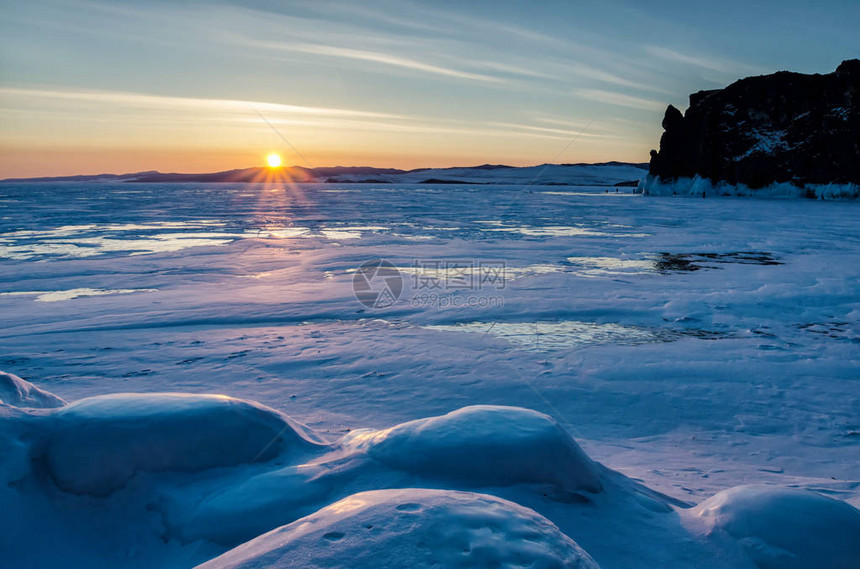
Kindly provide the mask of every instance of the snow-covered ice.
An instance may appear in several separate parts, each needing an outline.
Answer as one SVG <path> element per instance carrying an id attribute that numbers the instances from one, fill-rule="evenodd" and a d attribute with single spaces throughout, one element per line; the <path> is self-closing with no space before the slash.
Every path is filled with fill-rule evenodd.
<path id="1" fill-rule="evenodd" d="M 849 504 L 805 490 L 742 486 L 723 491 L 692 508 L 590 460 L 560 426 L 546 415 L 517 407 L 473 406 L 443 416 L 408 422 L 380 431 L 357 430 L 329 443 L 277 412 L 245 401 L 201 395 L 125 394 L 84 399 L 67 406 L 46 410 L 5 406 L 0 441 L 4 479 L 0 499 L 9 515 L 0 524 L 0 545 L 11 566 L 132 567 L 278 567 L 597 567 L 596 561 L 610 567 L 664 566 L 765 567 L 850 567 L 858 554 L 860 512 Z M 62 546 L 39 549 L 47 540 Z"/>
<path id="2" fill-rule="evenodd" d="M 288 449 L 293 453 L 323 443 L 304 427 L 275 411 L 254 403 L 219 395 L 165 394 L 116 394 L 88 398 L 74 402 L 57 412 L 46 441 L 44 460 L 47 473 L 61 490 L 81 494 L 106 495 L 124 486 L 139 472 L 197 472 L 217 467 L 269 460 Z"/>
<path id="3" fill-rule="evenodd" d="M 705 501 L 686 514 L 697 521 L 711 539 L 732 541 L 762 569 L 797 569 L 822 566 L 850 568 L 860 560 L 860 511 L 841 501 L 802 489 L 747 486 L 739 486 L 721 492 Z"/>
<path id="4" fill-rule="evenodd" d="M 506 485 L 525 482 L 550 483 L 567 490 L 600 491 L 601 484 L 590 460 L 564 430 L 551 418 L 543 414 L 512 407 L 490 406 L 471 406 L 437 417 L 419 419 L 379 431 L 357 430 L 348 435 L 346 444 L 364 450 L 369 456 L 387 466 L 426 476 L 450 478 L 477 485 Z"/>
<path id="5" fill-rule="evenodd" d="M 356 569 L 375 569 L 380 567 L 429 568 L 443 567 L 458 568 L 490 567 L 511 568 L 528 566 L 537 569 L 598 569 L 596 563 L 574 542 L 550 522 L 535 512 L 511 502 L 488 495 L 453 491 L 418 489 L 399 489 L 359 493 L 334 503 L 307 517 L 259 537 L 203 565 L 198 569 L 248 569 L 305 567 L 309 569 L 331 567 L 350 567 Z"/>
<path id="6" fill-rule="evenodd" d="M 264 538 L 228 562 L 251 567 L 256 555 L 330 552 L 344 560 L 359 555 L 360 518 L 386 519 L 370 543 L 384 548 L 405 531 L 389 513 L 402 503 L 423 504 L 415 535 L 433 536 L 440 523 L 480 551 L 485 538 L 504 541 L 488 559 L 519 559 L 523 550 L 550 566 L 583 549 L 601 567 L 706 567 L 849 566 L 854 565 L 860 446 L 860 230 L 855 203 L 805 200 L 691 199 L 636 195 L 632 188 L 421 185 L 3 184 L 0 188 L 0 370 L 0 502 L 0 545 L 12 567 L 195 567 L 269 531 L 296 538 L 287 545 Z M 391 306 L 373 309 L 356 300 L 352 287 L 362 262 L 383 258 L 402 270 L 402 292 Z M 376 497 L 357 518 L 330 516 L 324 508 L 367 492 Z M 303 519 L 319 525 L 320 533 L 295 534 Z M 510 524 L 493 525 L 491 512 L 508 510 Z M 403 501 L 392 490 L 425 489 Z M 534 525 L 544 528 L 529 546 Z"/>
<path id="7" fill-rule="evenodd" d="M 32 384 L 13 374 L 0 372 L 0 403 L 16 407 L 35 408 L 47 408 L 60 407 L 66 404 L 64 400 Z"/>

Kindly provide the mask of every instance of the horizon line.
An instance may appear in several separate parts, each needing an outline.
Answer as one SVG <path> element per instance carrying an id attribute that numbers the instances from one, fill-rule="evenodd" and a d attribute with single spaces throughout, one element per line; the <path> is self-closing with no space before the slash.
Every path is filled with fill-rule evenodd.
<path id="1" fill-rule="evenodd" d="M 181 175 L 186 176 L 223 174 L 253 170 L 284 171 L 294 169 L 299 169 L 310 171 L 325 169 L 349 169 L 394 170 L 400 173 L 407 173 L 431 170 L 468 169 L 489 168 L 487 167 L 518 169 L 545 166 L 596 166 L 613 164 L 638 166 L 647 165 L 650 161 L 635 162 L 614 160 L 595 162 L 563 162 L 557 163 L 549 162 L 520 166 L 498 163 L 486 163 L 469 166 L 437 166 L 403 169 L 405 168 L 354 165 L 350 166 L 339 165 L 333 166 L 316 166 L 312 167 L 297 165 L 285 165 L 273 167 L 263 165 L 206 172 L 164 172 L 157 170 L 144 170 L 117 174 L 105 172 L 90 174 L 78 174 L 0 178 L 0 182 L 8 182 L 71 178 L 114 177 L 149 174 L 154 175 Z"/>

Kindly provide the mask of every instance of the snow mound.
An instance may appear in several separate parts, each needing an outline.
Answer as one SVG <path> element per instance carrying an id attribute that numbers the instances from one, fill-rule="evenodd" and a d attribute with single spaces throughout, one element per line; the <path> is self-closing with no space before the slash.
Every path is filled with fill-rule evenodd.
<path id="1" fill-rule="evenodd" d="M 57 396 L 41 389 L 27 381 L 13 374 L 0 371 L 0 404 L 4 404 L 17 407 L 34 408 L 53 408 L 65 406 L 66 402 Z"/>
<path id="2" fill-rule="evenodd" d="M 211 468 L 266 461 L 285 451 L 307 449 L 324 443 L 307 428 L 276 411 L 260 404 L 220 395 L 161 394 L 120 394 L 87 398 L 69 405 L 58 412 L 45 450 L 45 464 L 57 487 L 70 492 L 104 496 L 122 487 L 139 472 L 196 472 Z"/>
<path id="3" fill-rule="evenodd" d="M 719 493 L 705 501 L 691 512 L 703 523 L 707 534 L 712 537 L 734 539 L 748 556 L 762 569 L 806 569 L 812 567 L 820 569 L 848 569 L 860 563 L 860 511 L 847 503 L 805 490 L 756 486 L 739 486 Z"/>
<path id="4" fill-rule="evenodd" d="M 267 533 L 199 566 L 198 569 L 272 569 L 292 567 L 315 568 L 348 567 L 352 569 L 464 567 L 597 569 L 597 565 L 586 552 L 548 520 L 532 510 L 502 499 L 482 494 L 454 491 L 418 489 L 400 489 L 364 492 L 352 495 L 297 521 Z"/>
<path id="5" fill-rule="evenodd" d="M 560 425 L 549 416 L 529 409 L 501 406 L 469 406 L 441 416 L 415 420 L 380 431 L 358 430 L 347 436 L 344 444 L 364 450 L 368 455 L 389 467 L 417 474 L 447 478 L 480 486 L 526 483 L 551 483 L 564 490 L 600 491 L 601 483 L 594 464 Z"/>

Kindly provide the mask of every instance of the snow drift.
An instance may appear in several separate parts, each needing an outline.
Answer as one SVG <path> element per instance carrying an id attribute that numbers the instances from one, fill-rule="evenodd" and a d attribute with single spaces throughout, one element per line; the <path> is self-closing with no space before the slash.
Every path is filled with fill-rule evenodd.
<path id="1" fill-rule="evenodd" d="M 364 450 L 371 457 L 392 468 L 479 485 L 506 485 L 528 482 L 553 484 L 564 490 L 585 490 L 597 493 L 602 487 L 593 463 L 570 436 L 549 416 L 528 409 L 500 406 L 469 406 L 442 416 L 416 420 L 380 431 L 358 430 L 347 437 L 346 444 Z"/>
<path id="2" fill-rule="evenodd" d="M 277 411 L 255 403 L 223 396 L 162 393 L 158 394 L 121 394 L 87 398 L 69 405 L 57 413 L 48 439 L 44 458 L 48 472 L 59 488 L 71 492 L 98 495 L 106 495 L 125 485 L 136 473 L 165 471 L 196 472 L 211 468 L 268 460 L 284 452 L 292 452 L 323 444 L 310 430 Z"/>
<path id="3" fill-rule="evenodd" d="M 329 444 L 304 425 L 260 404 L 224 396 L 158 393 L 109 395 L 84 399 L 60 408 L 38 409 L 0 405 L 0 509 L 10 514 L 0 519 L 0 555 L 10 566 L 69 567 L 247 569 L 289 567 L 496 567 L 597 568 L 596 558 L 606 567 L 689 566 L 691 560 L 712 559 L 714 567 L 844 569 L 860 558 L 860 512 L 848 504 L 807 491 L 742 486 L 721 492 L 694 508 L 662 495 L 592 461 L 551 417 L 528 409 L 496 406 L 469 406 L 441 416 L 415 420 L 381 430 L 358 429 Z M 27 393 L 28 384 L 19 378 L 13 383 Z"/>
<path id="4" fill-rule="evenodd" d="M 761 569 L 850 569 L 860 564 L 860 511 L 846 503 L 805 490 L 756 486 L 739 486 L 721 492 L 703 502 L 691 511 L 704 526 L 705 531 L 713 538 L 734 541 Z"/>
<path id="5" fill-rule="evenodd" d="M 531 567 L 537 569 L 597 569 L 597 564 L 573 541 L 548 520 L 532 510 L 490 495 L 455 491 L 416 489 L 367 491 L 352 495 L 293 523 L 263 535 L 202 565 L 197 569 L 330 568 L 375 569 L 379 567 L 446 568 L 498 567 L 502 568 Z"/>
<path id="6" fill-rule="evenodd" d="M 66 402 L 62 398 L 43 390 L 15 375 L 0 371 L 0 403 L 16 407 L 33 408 L 53 408 L 65 406 Z"/>
<path id="7" fill-rule="evenodd" d="M 598 491 L 601 485 L 596 466 L 552 418 L 534 411 L 515 407 L 474 406 L 464 408 L 440 417 L 416 420 L 378 431 L 363 429 L 353 431 L 333 446 L 333 451 L 302 464 L 288 466 L 249 477 L 236 484 L 231 484 L 190 505 L 179 504 L 170 508 L 170 522 L 185 541 L 203 539 L 232 546 L 313 512 L 319 504 L 334 501 L 355 492 L 407 485 L 453 484 L 462 487 L 508 486 L 523 483 L 551 484 L 563 491 Z"/>

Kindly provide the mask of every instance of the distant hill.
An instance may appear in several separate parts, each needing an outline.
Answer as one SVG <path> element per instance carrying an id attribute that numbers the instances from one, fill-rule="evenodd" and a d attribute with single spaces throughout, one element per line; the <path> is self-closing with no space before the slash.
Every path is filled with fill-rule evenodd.
<path id="1" fill-rule="evenodd" d="M 431 168 L 404 170 L 389 168 L 359 167 L 332 167 L 306 168 L 297 166 L 278 168 L 280 176 L 299 183 L 344 183 L 491 184 L 578 185 L 606 186 L 629 185 L 641 179 L 647 173 L 648 163 L 607 162 L 591 164 L 547 164 L 525 167 L 487 164 L 471 167 Z M 275 172 L 269 168 L 249 168 L 210 173 L 164 173 L 153 171 L 122 174 L 106 174 L 51 177 L 6 179 L 0 182 L 123 182 L 156 183 L 194 182 L 213 183 L 234 183 L 271 181 Z"/>

